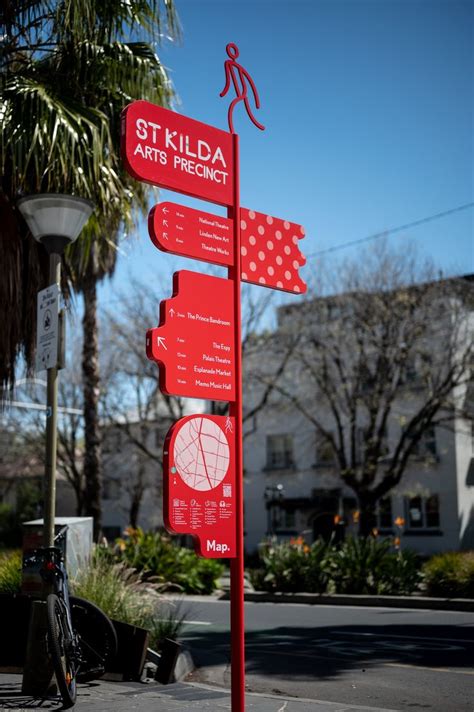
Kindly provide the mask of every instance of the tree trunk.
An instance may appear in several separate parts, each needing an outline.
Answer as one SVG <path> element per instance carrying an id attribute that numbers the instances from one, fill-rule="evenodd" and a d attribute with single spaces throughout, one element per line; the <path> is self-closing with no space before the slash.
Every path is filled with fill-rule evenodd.
<path id="1" fill-rule="evenodd" d="M 373 497 L 366 493 L 358 493 L 359 517 L 359 536 L 362 538 L 366 538 L 369 536 L 376 525 L 375 504 Z"/>
<path id="2" fill-rule="evenodd" d="M 137 464 L 136 480 L 131 492 L 129 516 L 129 523 L 132 528 L 136 529 L 138 525 L 138 519 L 145 488 L 145 467 L 143 463 L 140 459 L 140 455 L 139 453 Z"/>
<path id="3" fill-rule="evenodd" d="M 84 462 L 84 499 L 83 506 L 85 515 L 93 517 L 93 524 L 94 540 L 98 541 L 101 534 L 102 524 L 101 494 L 102 488 L 101 457 L 101 442 L 98 411 L 100 388 L 98 349 L 98 340 L 96 280 L 92 278 L 84 283 L 83 349 L 82 368 L 83 372 L 85 445 Z"/>

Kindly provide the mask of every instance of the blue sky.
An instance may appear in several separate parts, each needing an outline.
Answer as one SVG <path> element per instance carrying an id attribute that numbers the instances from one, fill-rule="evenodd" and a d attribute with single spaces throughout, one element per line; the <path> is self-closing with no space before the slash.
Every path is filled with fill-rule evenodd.
<path id="1" fill-rule="evenodd" d="M 179 112 L 226 130 L 228 98 L 218 98 L 224 83 L 225 44 L 233 41 L 239 46 L 241 63 L 252 74 L 260 95 L 261 109 L 256 114 L 267 130 L 260 132 L 252 125 L 239 105 L 233 115 L 241 144 L 241 202 L 244 206 L 303 224 L 308 237 L 299 246 L 308 255 L 474 201 L 473 174 L 473 131 L 474 3 L 445 0 L 175 0 L 183 27 L 182 45 L 165 44 L 159 52 L 180 97 Z M 390 242 L 413 238 L 423 255 L 430 255 L 445 272 L 457 274 L 474 271 L 473 208 L 391 236 Z M 126 291 L 132 276 L 154 284 L 158 278 L 165 292 L 171 292 L 171 273 L 178 267 L 200 269 L 204 266 L 163 254 L 151 245 L 145 223 L 122 246 L 123 251 L 114 279 L 101 288 L 104 307 L 115 303 L 117 291 Z M 179 194 L 163 192 L 162 198 L 196 206 Z M 308 274 L 317 271 L 318 262 L 311 256 L 305 269 Z M 356 256 L 361 247 L 340 251 L 341 256 Z M 222 209 L 207 203 L 199 207 L 222 214 Z"/>

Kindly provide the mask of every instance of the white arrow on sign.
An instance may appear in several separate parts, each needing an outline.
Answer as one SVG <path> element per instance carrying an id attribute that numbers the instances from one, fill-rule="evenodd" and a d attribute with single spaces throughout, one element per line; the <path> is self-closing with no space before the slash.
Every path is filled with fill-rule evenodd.
<path id="1" fill-rule="evenodd" d="M 166 351 L 167 349 L 165 342 L 165 337 L 158 336 L 157 339 L 157 345 L 158 347 L 162 346 Z"/>
<path id="2" fill-rule="evenodd" d="M 168 241 L 168 233 L 162 233 L 163 238 L 167 239 Z"/>
<path id="3" fill-rule="evenodd" d="M 163 213 L 168 214 L 169 210 L 165 207 L 163 207 Z"/>
<path id="4" fill-rule="evenodd" d="M 163 226 L 168 226 L 168 224 L 167 220 L 163 220 Z"/>
<path id="5" fill-rule="evenodd" d="M 175 311 L 172 307 L 169 311 L 171 317 L 174 317 Z"/>

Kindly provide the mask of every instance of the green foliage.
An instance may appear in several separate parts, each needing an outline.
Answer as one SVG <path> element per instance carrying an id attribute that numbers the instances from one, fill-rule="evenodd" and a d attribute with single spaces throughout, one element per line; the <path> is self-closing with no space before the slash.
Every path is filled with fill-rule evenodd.
<path id="1" fill-rule="evenodd" d="M 271 541 L 261 545 L 260 554 L 262 567 L 251 573 L 251 580 L 255 588 L 268 591 L 364 594 L 408 594 L 415 590 L 420 579 L 419 564 L 416 555 L 409 551 L 397 552 L 393 551 L 389 540 L 378 540 L 371 537 L 364 539 L 349 538 L 340 544 L 326 543 L 320 539 L 309 546 L 300 538 L 281 543 Z"/>
<path id="2" fill-rule="evenodd" d="M 0 554 L 0 593 L 5 594 L 13 594 L 20 593 L 22 573 L 22 556 L 20 551 L 13 551 Z"/>
<path id="3" fill-rule="evenodd" d="M 72 592 L 96 604 L 111 618 L 150 630 L 150 646 L 159 650 L 160 642 L 165 638 L 177 639 L 185 617 L 177 610 L 173 610 L 176 606 L 167 602 L 158 594 L 157 587 L 152 581 L 144 581 L 139 573 L 122 562 L 114 562 L 100 547 L 96 547 L 89 565 L 80 571 L 71 585 Z"/>
<path id="4" fill-rule="evenodd" d="M 153 576 L 163 584 L 177 587 L 185 593 L 208 594 L 215 590 L 218 578 L 222 575 L 224 568 L 218 560 L 199 558 L 189 549 L 174 545 L 168 536 L 155 532 L 145 532 L 140 528 L 136 529 L 128 529 L 126 538 L 117 540 L 116 545 L 117 556 L 128 565 L 141 572 L 145 575 Z"/>
<path id="5" fill-rule="evenodd" d="M 309 547 L 301 537 L 286 543 L 279 543 L 273 539 L 263 544 L 260 548 L 260 557 L 264 568 L 250 573 L 251 581 L 254 587 L 269 591 L 279 591 L 286 592 L 297 591 L 320 592 L 326 591 L 327 579 L 325 572 L 325 564 L 328 547 L 321 539 Z"/>
<path id="6" fill-rule="evenodd" d="M 330 579 L 336 593 L 391 595 L 407 594 L 415 590 L 419 579 L 419 566 L 416 555 L 408 551 L 392 552 L 390 540 L 379 540 L 373 537 L 361 538 L 355 538 L 349 537 L 333 551 L 330 562 Z"/>
<path id="7" fill-rule="evenodd" d="M 474 597 L 474 551 L 467 552 L 449 552 L 435 556 L 423 565 L 423 570 L 424 578 L 428 594 L 435 596 L 460 597 Z"/>

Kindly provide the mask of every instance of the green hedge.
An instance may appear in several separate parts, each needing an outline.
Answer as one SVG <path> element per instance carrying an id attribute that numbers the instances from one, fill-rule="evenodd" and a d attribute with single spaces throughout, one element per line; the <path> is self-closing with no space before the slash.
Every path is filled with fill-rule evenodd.
<path id="1" fill-rule="evenodd" d="M 22 575 L 22 558 L 21 551 L 7 551 L 0 553 L 0 593 L 5 594 L 14 594 L 20 592 Z"/>
<path id="2" fill-rule="evenodd" d="M 449 552 L 435 556 L 423 565 L 424 578 L 428 595 L 437 596 L 474 598 L 474 551 L 467 552 Z"/>
<path id="3" fill-rule="evenodd" d="M 260 568 L 249 573 L 255 589 L 269 591 L 393 595 L 409 594 L 416 589 L 420 580 L 420 565 L 417 557 L 413 552 L 392 550 L 390 541 L 370 537 L 365 539 L 348 538 L 340 544 L 326 543 L 319 539 L 310 546 L 300 538 L 283 543 L 272 541 L 263 543 L 260 548 Z"/>

